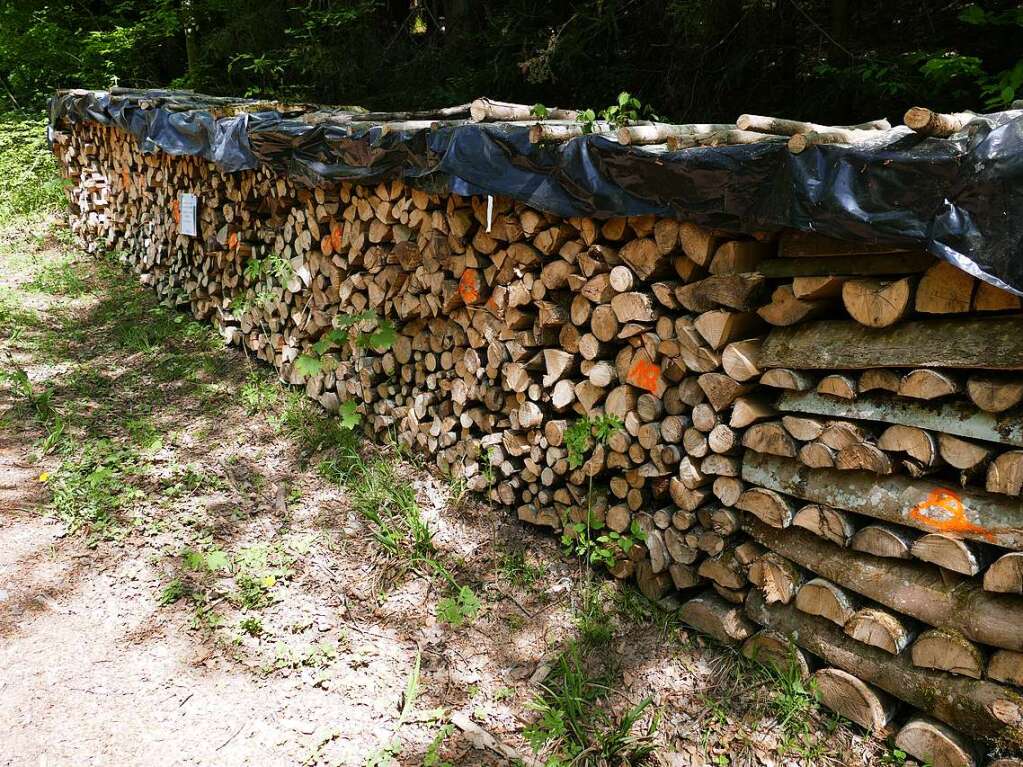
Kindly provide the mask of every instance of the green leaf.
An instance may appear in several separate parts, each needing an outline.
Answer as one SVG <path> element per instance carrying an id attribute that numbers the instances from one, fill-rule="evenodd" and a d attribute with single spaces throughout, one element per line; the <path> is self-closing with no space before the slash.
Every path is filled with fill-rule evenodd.
<path id="1" fill-rule="evenodd" d="M 320 373 L 322 366 L 320 360 L 309 355 L 303 354 L 296 359 L 294 365 L 296 372 L 305 377 L 313 376 Z"/>
<path id="2" fill-rule="evenodd" d="M 205 561 L 202 554 L 192 549 L 187 549 L 182 552 L 182 558 L 186 568 L 193 571 L 201 569 L 204 565 Z"/>
<path id="3" fill-rule="evenodd" d="M 980 7 L 976 5 L 971 5 L 961 11 L 959 15 L 959 20 L 971 25 L 982 25 L 988 22 L 988 17 L 986 12 Z"/>
<path id="4" fill-rule="evenodd" d="M 321 356 L 327 353 L 333 345 L 330 339 L 326 336 L 325 336 L 311 346 L 317 355 Z"/>
<path id="5" fill-rule="evenodd" d="M 377 328 L 369 337 L 368 342 L 368 346 L 374 349 L 383 350 L 391 348 L 394 344 L 396 340 L 396 332 L 394 324 L 388 320 L 381 320 Z"/>
<path id="6" fill-rule="evenodd" d="M 339 414 L 340 422 L 342 427 L 349 430 L 353 429 L 361 423 L 361 414 L 357 412 L 357 404 L 353 401 L 346 401 L 339 406 Z"/>
<path id="7" fill-rule="evenodd" d="M 530 111 L 532 115 L 536 116 L 540 119 L 544 119 L 548 116 L 549 112 L 548 108 L 541 103 L 536 103 L 538 104 L 534 104 Z"/>
<path id="8" fill-rule="evenodd" d="M 207 569 L 211 571 L 226 570 L 230 568 L 230 561 L 227 555 L 224 551 L 218 549 L 208 552 L 205 557 L 205 564 Z"/>

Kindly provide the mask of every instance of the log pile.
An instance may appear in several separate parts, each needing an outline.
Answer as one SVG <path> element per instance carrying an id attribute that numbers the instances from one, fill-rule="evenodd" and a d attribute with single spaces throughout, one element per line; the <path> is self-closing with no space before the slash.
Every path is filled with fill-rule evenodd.
<path id="1" fill-rule="evenodd" d="M 797 232 L 738 234 L 665 218 L 563 219 L 509 199 L 435 194 L 394 179 L 371 185 L 302 186 L 268 168 L 226 175 L 201 159 L 144 153 L 130 136 L 92 123 L 78 123 L 54 144 L 69 179 L 72 230 L 90 247 L 114 249 L 160 296 L 215 324 L 225 339 L 268 363 L 328 410 L 355 409 L 367 433 L 428 455 L 439 469 L 528 521 L 577 537 L 611 532 L 640 544 L 609 543 L 612 575 L 633 579 L 652 600 L 681 590 L 685 622 L 759 660 L 813 677 L 824 705 L 869 729 L 893 734 L 906 752 L 932 764 L 976 764 L 982 746 L 1015 755 L 1023 743 L 1023 317 L 1020 300 L 927 255 L 894 245 L 845 242 Z M 704 134 L 738 131 L 817 141 L 866 139 L 889 126 L 881 122 L 838 128 L 745 115 L 733 126 L 633 125 L 617 133 L 621 143 L 683 142 Z M 490 102 L 468 106 L 472 119 L 530 119 L 514 106 Z M 198 236 L 181 234 L 179 194 L 199 196 Z"/>

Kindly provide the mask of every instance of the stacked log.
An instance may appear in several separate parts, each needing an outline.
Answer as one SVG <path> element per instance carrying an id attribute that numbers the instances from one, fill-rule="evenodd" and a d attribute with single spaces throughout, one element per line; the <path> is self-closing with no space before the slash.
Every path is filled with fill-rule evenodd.
<path id="1" fill-rule="evenodd" d="M 744 654 L 813 677 L 824 703 L 867 729 L 895 732 L 907 752 L 929 763 L 970 764 L 979 743 L 1023 744 L 1023 418 L 1023 319 L 1019 298 L 899 244 L 845 242 L 798 232 L 744 235 L 666 218 L 560 218 L 506 198 L 469 198 L 426 191 L 399 181 L 305 187 L 268 167 L 229 175 L 196 158 L 144 153 L 129 135 L 87 122 L 57 136 L 56 150 L 70 179 L 71 227 L 89 247 L 113 249 L 163 298 L 216 325 L 226 340 L 265 361 L 330 411 L 358 412 L 365 432 L 427 455 L 443 471 L 529 522 L 575 537 L 611 532 L 641 545 L 610 544 L 612 575 L 633 579 L 652 600 L 683 591 L 682 619 L 723 643 L 742 644 Z M 835 128 L 743 115 L 734 131 L 823 141 L 885 130 L 883 123 Z M 730 126 L 652 126 L 620 131 L 630 143 L 734 132 Z M 178 201 L 182 191 L 199 195 L 198 237 L 180 233 Z M 527 119 L 515 105 L 478 103 L 472 119 Z"/>
<path id="2" fill-rule="evenodd" d="M 749 571 L 757 588 L 745 602 L 746 617 L 775 635 L 789 638 L 824 667 L 815 674 L 824 704 L 869 729 L 894 732 L 900 748 L 928 763 L 977 764 L 981 743 L 1023 743 L 1023 699 L 1018 673 L 1006 670 L 1018 662 L 1023 633 L 1022 566 L 1023 514 L 1020 504 L 1023 344 L 1019 297 L 979 281 L 951 265 L 895 245 L 840 242 L 810 234 L 783 233 L 775 257 L 757 264 L 772 293 L 758 313 L 771 327 L 760 348 L 761 385 L 772 387 L 775 415 L 746 429 L 741 477 L 748 487 L 738 505 L 745 513 L 742 527 L 765 552 Z M 895 704 L 901 701 L 911 707 L 904 715 Z"/>

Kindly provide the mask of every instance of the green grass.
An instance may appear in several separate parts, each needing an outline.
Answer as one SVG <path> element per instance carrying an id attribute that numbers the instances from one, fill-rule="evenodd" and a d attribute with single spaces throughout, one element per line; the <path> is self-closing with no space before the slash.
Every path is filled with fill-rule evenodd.
<path id="1" fill-rule="evenodd" d="M 618 718 L 609 713 L 605 704 L 613 692 L 611 675 L 600 669 L 594 670 L 580 643 L 570 643 L 560 657 L 540 693 L 530 704 L 538 718 L 524 730 L 524 735 L 535 752 L 543 756 L 545 767 L 552 767 L 620 765 L 626 767 L 648 764 L 655 750 L 654 737 L 657 721 L 655 716 L 645 729 L 637 727 L 652 702 L 647 698 Z"/>
<path id="2" fill-rule="evenodd" d="M 55 159 L 47 147 L 45 138 L 46 116 L 39 113 L 8 112 L 0 114 L 0 178 L 4 179 L 0 187 L 0 225 L 14 218 L 59 210 L 65 203 L 63 189 L 64 183 L 59 177 Z"/>

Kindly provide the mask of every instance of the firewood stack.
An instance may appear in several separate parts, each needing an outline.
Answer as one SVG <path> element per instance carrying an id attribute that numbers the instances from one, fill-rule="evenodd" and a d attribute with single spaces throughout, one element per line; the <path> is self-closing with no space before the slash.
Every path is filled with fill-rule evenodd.
<path id="1" fill-rule="evenodd" d="M 682 590 L 684 621 L 750 656 L 812 675 L 824 704 L 870 730 L 895 732 L 901 749 L 932 764 L 976 764 L 981 742 L 1011 753 L 1023 743 L 1023 430 L 1023 318 L 1020 300 L 924 253 L 885 244 L 851 243 L 792 231 L 743 235 L 664 218 L 563 219 L 511 200 L 438 195 L 395 181 L 303 187 L 267 167 L 228 175 L 195 158 L 142 153 L 132 136 L 82 121 L 57 137 L 56 150 L 70 179 L 71 228 L 87 245 L 115 250 L 161 296 L 216 324 L 225 339 L 268 363 L 330 411 L 354 402 L 367 432 L 430 456 L 440 469 L 530 522 L 578 536 L 585 525 L 642 539 L 642 544 L 617 552 L 610 570 L 654 599 Z M 376 348 L 352 340 L 322 346 L 343 316 L 370 330 L 379 317 L 395 324 L 395 340 Z M 795 136 L 823 127 L 744 115 L 736 129 Z M 176 205 L 181 191 L 199 195 L 199 237 L 181 235 Z M 621 425 L 579 449 L 577 424 L 583 420 Z M 633 126 L 636 142 L 680 136 L 655 126 Z M 887 127 L 877 122 L 843 129 L 857 134 Z M 306 356 L 319 360 L 313 373 L 297 363 Z"/>

